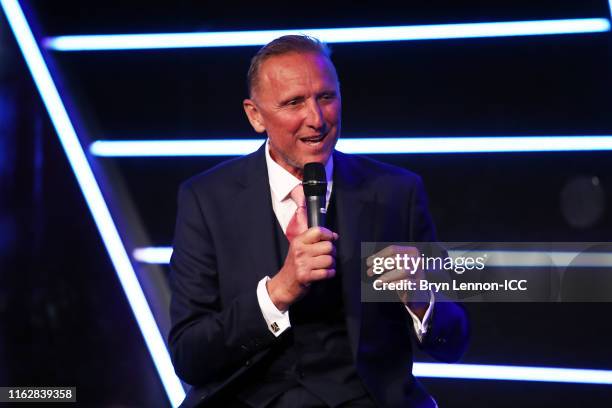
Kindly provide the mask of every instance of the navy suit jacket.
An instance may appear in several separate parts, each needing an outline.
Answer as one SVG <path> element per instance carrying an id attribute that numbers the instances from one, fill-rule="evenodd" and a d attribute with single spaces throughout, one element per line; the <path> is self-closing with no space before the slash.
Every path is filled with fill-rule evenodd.
<path id="1" fill-rule="evenodd" d="M 271 334 L 261 313 L 256 294 L 257 283 L 265 276 L 273 276 L 278 270 L 274 235 L 277 222 L 273 211 L 265 158 L 265 143 L 257 152 L 222 164 L 183 183 L 179 191 L 178 211 L 171 267 L 171 311 L 172 327 L 168 339 L 177 376 L 192 386 L 182 406 L 205 406 L 211 397 L 250 370 L 257 370 L 257 364 L 278 339 Z M 336 244 L 336 269 L 341 277 L 347 329 L 357 370 L 368 391 L 379 405 L 387 407 L 427 407 L 431 400 L 412 375 L 412 320 L 401 303 L 361 303 L 360 298 L 361 272 L 360 243 L 388 241 L 435 242 L 435 232 L 427 207 L 426 197 L 420 177 L 409 171 L 372 160 L 334 151 L 333 199 L 337 210 L 336 226 L 340 237 Z M 465 350 L 468 337 L 468 324 L 464 309 L 454 303 L 438 302 L 435 306 L 429 330 L 420 346 L 440 361 L 455 362 Z"/>

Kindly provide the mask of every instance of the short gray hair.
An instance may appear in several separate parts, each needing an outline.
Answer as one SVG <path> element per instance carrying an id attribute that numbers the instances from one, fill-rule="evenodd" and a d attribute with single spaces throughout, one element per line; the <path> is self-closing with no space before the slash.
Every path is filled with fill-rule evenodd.
<path id="1" fill-rule="evenodd" d="M 257 86 L 260 67 L 265 61 L 271 57 L 292 53 L 312 53 L 327 57 L 331 62 L 331 49 L 324 43 L 315 38 L 305 35 L 286 35 L 275 39 L 263 47 L 255 54 L 251 60 L 250 66 L 247 75 L 247 85 L 250 97 L 253 97 L 253 91 Z"/>

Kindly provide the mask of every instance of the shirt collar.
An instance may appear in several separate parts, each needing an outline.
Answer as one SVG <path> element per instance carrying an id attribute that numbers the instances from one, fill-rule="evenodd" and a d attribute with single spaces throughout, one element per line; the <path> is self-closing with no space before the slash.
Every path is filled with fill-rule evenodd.
<path id="1" fill-rule="evenodd" d="M 269 151 L 269 138 L 266 142 L 265 151 L 266 163 L 270 185 L 273 195 L 277 201 L 282 201 L 288 197 L 290 192 L 298 185 L 301 184 L 301 180 L 300 180 L 290 173 L 271 158 Z M 328 196 L 330 194 L 333 172 L 333 154 L 331 154 L 325 166 L 326 176 L 328 187 Z"/>

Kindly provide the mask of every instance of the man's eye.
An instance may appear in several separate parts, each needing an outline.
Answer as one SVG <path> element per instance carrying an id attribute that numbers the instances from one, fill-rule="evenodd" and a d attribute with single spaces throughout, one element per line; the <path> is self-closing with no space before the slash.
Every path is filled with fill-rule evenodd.
<path id="1" fill-rule="evenodd" d="M 282 105 L 290 107 L 295 107 L 299 105 L 302 101 L 302 99 L 300 98 L 296 98 L 287 101 Z"/>

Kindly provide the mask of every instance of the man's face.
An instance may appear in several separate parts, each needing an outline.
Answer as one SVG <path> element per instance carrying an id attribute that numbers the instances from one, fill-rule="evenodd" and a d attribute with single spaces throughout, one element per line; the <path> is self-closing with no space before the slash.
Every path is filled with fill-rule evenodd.
<path id="1" fill-rule="evenodd" d="M 341 116 L 341 100 L 338 82 L 334 67 L 327 57 L 311 53 L 302 54 L 291 53 L 283 55 L 270 57 L 260 67 L 256 89 L 253 90 L 253 97 L 244 101 L 244 107 L 250 122 L 257 132 L 266 132 L 269 139 L 271 157 L 284 168 L 301 179 L 304 165 L 309 162 L 319 162 L 325 164 L 332 152 L 340 132 Z"/>

